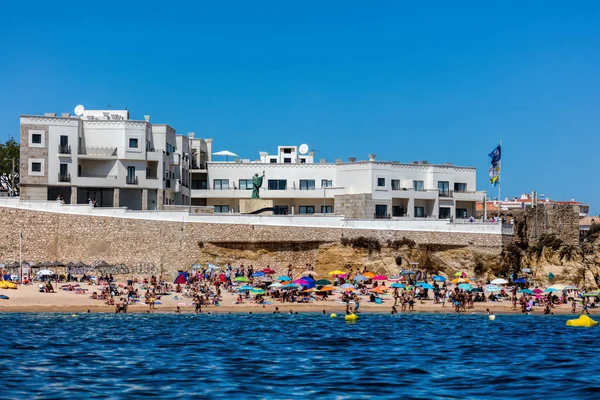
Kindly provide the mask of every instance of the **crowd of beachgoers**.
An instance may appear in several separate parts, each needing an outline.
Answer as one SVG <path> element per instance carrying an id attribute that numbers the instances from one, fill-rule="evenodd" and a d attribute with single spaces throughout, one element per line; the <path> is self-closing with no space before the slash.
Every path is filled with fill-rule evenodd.
<path id="1" fill-rule="evenodd" d="M 198 313 L 225 305 L 234 307 L 241 306 L 253 306 L 272 309 L 279 313 L 279 305 L 321 305 L 334 304 L 344 306 L 347 314 L 360 312 L 361 304 L 380 309 L 385 306 L 391 314 L 416 311 L 423 305 L 434 306 L 449 312 L 463 313 L 473 311 L 477 304 L 481 306 L 500 304 L 512 306 L 510 311 L 528 313 L 536 311 L 551 315 L 558 308 L 570 307 L 572 312 L 589 313 L 590 309 L 597 308 L 600 301 L 600 291 L 586 292 L 574 285 L 554 284 L 545 288 L 536 286 L 529 277 L 512 276 L 508 279 L 498 278 L 490 280 L 473 278 L 463 271 L 457 271 L 453 276 L 441 275 L 429 275 L 423 271 L 402 270 L 396 275 L 388 276 L 368 271 L 366 267 L 346 271 L 334 270 L 321 277 L 310 265 L 306 265 L 303 272 L 299 272 L 290 265 L 280 273 L 268 266 L 255 270 L 253 266 L 245 267 L 241 265 L 234 268 L 229 264 L 221 268 L 213 264 L 203 265 L 195 264 L 189 271 L 180 271 L 173 282 L 154 276 L 117 281 L 111 274 L 94 276 L 84 274 L 78 277 L 68 274 L 65 282 L 60 283 L 54 280 L 55 276 L 46 274 L 35 279 L 29 279 L 31 285 L 37 285 L 40 292 L 51 293 L 60 290 L 86 296 L 100 304 L 113 307 L 116 313 L 127 312 L 130 306 L 147 306 L 146 312 L 151 313 L 167 299 L 170 305 L 176 304 L 175 312 L 190 311 Z"/>

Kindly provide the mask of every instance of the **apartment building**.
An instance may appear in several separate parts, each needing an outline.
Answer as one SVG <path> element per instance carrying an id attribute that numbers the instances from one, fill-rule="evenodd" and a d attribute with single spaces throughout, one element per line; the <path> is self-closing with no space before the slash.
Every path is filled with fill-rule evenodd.
<path id="1" fill-rule="evenodd" d="M 20 115 L 21 156 L 20 160 L 21 184 L 21 198 L 25 200 L 53 200 L 62 197 L 67 204 L 85 204 L 94 199 L 100 207 L 125 207 L 135 210 L 155 210 L 169 204 L 190 204 L 189 169 L 193 165 L 188 136 L 176 135 L 175 129 L 165 124 L 151 124 L 149 115 L 144 116 L 144 120 L 131 120 L 127 110 L 84 110 L 80 107 L 78 115 L 49 113 L 43 115 Z M 196 140 L 198 147 L 202 148 L 202 140 Z"/>

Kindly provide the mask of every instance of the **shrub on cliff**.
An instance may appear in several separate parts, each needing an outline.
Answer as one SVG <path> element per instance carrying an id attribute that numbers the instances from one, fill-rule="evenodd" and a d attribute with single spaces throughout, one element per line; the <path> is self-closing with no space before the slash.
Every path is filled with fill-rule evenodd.
<path id="1" fill-rule="evenodd" d="M 592 223 L 589 229 L 586 234 L 586 237 L 591 237 L 597 233 L 600 232 L 600 224 L 596 223 Z"/>
<path id="2" fill-rule="evenodd" d="M 354 248 L 360 248 L 367 249 L 370 255 L 373 252 L 380 252 L 381 248 L 381 244 L 380 244 L 379 240 L 362 236 L 354 238 L 350 238 L 342 237 L 341 242 L 342 246 L 350 246 Z"/>
<path id="3" fill-rule="evenodd" d="M 554 234 L 550 233 L 551 234 L 544 234 L 540 235 L 536 242 L 529 245 L 528 252 L 533 255 L 537 256 L 538 260 L 540 258 L 543 252 L 544 248 L 548 248 L 556 251 L 560 249 L 565 244 L 562 240 Z"/>
<path id="4" fill-rule="evenodd" d="M 402 247 L 405 246 L 409 248 L 409 249 L 413 249 L 417 245 L 415 241 L 404 237 L 403 238 L 394 240 L 389 240 L 387 241 L 387 245 L 395 250 L 397 250 Z"/>

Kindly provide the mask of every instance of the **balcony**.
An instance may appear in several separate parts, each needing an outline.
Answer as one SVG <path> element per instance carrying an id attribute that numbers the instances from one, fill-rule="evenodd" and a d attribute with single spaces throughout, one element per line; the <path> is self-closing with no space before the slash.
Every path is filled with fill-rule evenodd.
<path id="1" fill-rule="evenodd" d="M 59 156 L 64 155 L 70 155 L 71 153 L 71 146 L 69 145 L 59 145 L 58 148 L 58 152 Z"/>
<path id="2" fill-rule="evenodd" d="M 146 179 L 151 180 L 158 180 L 158 176 L 155 174 L 146 174 Z"/>
<path id="3" fill-rule="evenodd" d="M 438 189 L 438 194 L 440 198 L 451 198 L 452 196 L 452 191 L 448 190 L 442 190 Z"/>
<path id="4" fill-rule="evenodd" d="M 201 163 L 199 164 L 192 164 L 189 171 L 194 172 L 206 171 L 206 165 L 205 163 Z"/>
<path id="5" fill-rule="evenodd" d="M 485 198 L 486 192 L 484 191 L 453 191 L 452 193 L 452 197 L 457 201 L 481 201 Z"/>
<path id="6" fill-rule="evenodd" d="M 78 150 L 78 154 L 81 156 L 88 156 L 88 158 L 117 158 L 117 147 L 80 147 Z"/>
<path id="7" fill-rule="evenodd" d="M 59 173 L 58 176 L 58 182 L 61 182 L 66 183 L 71 182 L 71 178 L 70 174 L 63 174 Z"/>
<path id="8" fill-rule="evenodd" d="M 173 166 L 175 166 L 180 165 L 181 159 L 181 155 L 177 153 L 170 153 L 169 158 L 169 164 Z"/>
<path id="9" fill-rule="evenodd" d="M 171 188 L 171 181 L 170 179 L 166 179 L 166 181 L 165 185 L 167 188 Z"/>
<path id="10" fill-rule="evenodd" d="M 138 185 L 138 178 L 135 176 L 127 176 L 126 179 L 126 184 L 131 185 Z"/>

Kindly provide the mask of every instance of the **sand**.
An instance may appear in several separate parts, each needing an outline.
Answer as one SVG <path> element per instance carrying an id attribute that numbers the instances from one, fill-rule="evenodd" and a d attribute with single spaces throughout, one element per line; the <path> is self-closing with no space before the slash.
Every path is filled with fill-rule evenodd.
<path id="1" fill-rule="evenodd" d="M 37 285 L 29 286 L 20 286 L 17 290 L 5 289 L 0 289 L 0 294 L 9 296 L 9 300 L 0 300 L 0 312 L 57 312 L 80 313 L 89 311 L 94 313 L 101 312 L 114 313 L 116 307 L 107 305 L 102 300 L 94 300 L 90 298 L 92 291 L 100 292 L 102 287 L 82 284 L 82 288 L 89 289 L 85 295 L 59 290 L 55 293 L 40 293 Z M 201 308 L 203 312 L 220 313 L 272 313 L 277 306 L 281 312 L 300 312 L 327 313 L 345 313 L 345 305 L 339 302 L 338 296 L 334 296 L 333 300 L 325 301 L 318 301 L 308 304 L 285 303 L 275 302 L 271 305 L 261 305 L 250 302 L 242 304 L 233 304 L 237 297 L 234 293 L 224 292 L 223 300 L 220 306 L 210 306 Z M 194 309 L 191 299 L 174 300 L 182 295 L 174 293 L 169 296 L 162 296 L 158 301 L 163 303 L 155 306 L 155 313 L 174 313 L 179 304 L 182 313 L 193 313 Z M 475 303 L 474 309 L 467 309 L 466 313 L 484 313 L 488 308 L 495 314 L 521 313 L 520 309 L 512 312 L 512 305 L 510 301 L 498 302 Z M 393 303 L 393 297 L 384 295 L 384 304 L 372 304 L 363 299 L 360 305 L 360 312 L 367 313 L 390 313 Z M 414 312 L 455 313 L 453 307 L 448 304 L 444 307 L 440 304 L 434 304 L 432 300 L 416 301 Z M 139 304 L 129 306 L 127 313 L 144 313 L 148 312 L 148 306 L 142 300 Z M 556 314 L 571 314 L 571 304 L 557 306 L 551 310 Z M 543 314 L 543 308 L 533 308 L 533 314 Z M 590 309 L 591 314 L 600 314 L 600 309 Z M 577 314 L 582 313 L 578 307 Z M 400 306 L 396 307 L 400 312 Z"/>

